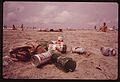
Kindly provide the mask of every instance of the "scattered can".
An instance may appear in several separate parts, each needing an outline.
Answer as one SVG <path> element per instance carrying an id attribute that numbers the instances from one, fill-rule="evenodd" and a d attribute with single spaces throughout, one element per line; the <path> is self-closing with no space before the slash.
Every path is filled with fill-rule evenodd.
<path id="1" fill-rule="evenodd" d="M 67 46 L 65 44 L 61 46 L 57 44 L 49 44 L 48 50 L 51 51 L 58 51 L 62 53 L 66 53 L 67 49 Z"/>
<path id="2" fill-rule="evenodd" d="M 76 48 L 72 48 L 72 53 L 78 53 L 83 54 L 85 51 L 85 49 L 80 47 L 74 47 Z"/>
<path id="3" fill-rule="evenodd" d="M 58 51 L 62 53 L 66 53 L 67 47 L 67 46 L 68 45 L 64 44 L 63 39 L 63 37 L 59 36 L 57 40 L 58 41 L 51 41 L 51 42 L 48 47 L 48 50 L 51 51 Z"/>
<path id="4" fill-rule="evenodd" d="M 70 72 L 69 71 L 73 72 L 74 71 L 76 67 L 76 63 L 72 58 L 61 56 L 60 55 L 57 59 L 57 63 L 56 64 L 58 68 L 62 69 L 66 72 Z"/>
<path id="5" fill-rule="evenodd" d="M 111 56 L 109 55 L 114 56 L 116 55 L 116 50 L 114 48 L 106 47 L 101 47 L 100 49 L 101 53 L 105 56 Z"/>
<path id="6" fill-rule="evenodd" d="M 56 66 L 57 67 L 65 72 L 69 72 L 69 71 L 73 72 L 74 71 L 76 67 L 76 63 L 72 58 L 63 56 L 59 53 L 56 53 L 52 54 L 51 60 L 53 61 Z"/>
<path id="7" fill-rule="evenodd" d="M 55 63 L 57 62 L 57 58 L 63 54 L 59 53 L 61 52 L 56 51 L 52 52 L 51 60 L 54 64 Z"/>
<path id="8" fill-rule="evenodd" d="M 38 67 L 43 64 L 49 61 L 50 60 L 52 55 L 51 54 L 48 50 L 47 52 L 39 54 L 33 55 L 31 59 L 32 61 L 32 65 L 36 67 Z"/>
<path id="9" fill-rule="evenodd" d="M 56 50 L 56 45 L 54 44 L 49 44 L 48 49 L 49 51 Z"/>

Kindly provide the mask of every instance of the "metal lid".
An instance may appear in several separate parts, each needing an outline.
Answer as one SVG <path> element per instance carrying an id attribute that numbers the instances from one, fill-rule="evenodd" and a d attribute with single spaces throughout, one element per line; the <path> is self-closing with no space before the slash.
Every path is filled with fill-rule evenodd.
<path id="1" fill-rule="evenodd" d="M 34 55 L 33 57 L 32 55 L 31 61 L 33 66 L 37 67 L 38 65 L 39 67 L 40 61 L 40 60 L 38 56 L 39 55 Z"/>

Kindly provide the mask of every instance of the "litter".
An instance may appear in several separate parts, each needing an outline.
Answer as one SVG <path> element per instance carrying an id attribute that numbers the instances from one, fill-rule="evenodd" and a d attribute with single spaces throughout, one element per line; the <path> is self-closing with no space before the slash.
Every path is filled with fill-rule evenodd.
<path id="1" fill-rule="evenodd" d="M 10 52 L 10 57 L 15 58 L 21 61 L 29 61 L 30 60 L 32 55 L 43 53 L 47 51 L 47 43 L 42 41 L 43 42 L 37 41 L 29 41 L 31 42 L 27 42 L 23 44 L 23 42 L 20 46 L 20 44 L 16 46 L 14 46 L 14 47 L 10 49 L 9 54 Z"/>
<path id="2" fill-rule="evenodd" d="M 31 57 L 30 54 L 29 50 L 31 47 L 23 45 L 24 46 L 22 46 L 15 48 L 10 49 L 10 51 L 9 52 L 11 57 L 16 58 L 21 61 L 26 61 L 30 60 Z"/>
<path id="3" fill-rule="evenodd" d="M 100 49 L 101 53 L 105 56 L 115 56 L 116 54 L 116 50 L 114 48 L 106 47 L 101 47 Z"/>
<path id="4" fill-rule="evenodd" d="M 101 71 L 102 69 L 99 67 L 97 67 L 95 68 Z"/>
<path id="5" fill-rule="evenodd" d="M 3 61 L 3 67 L 4 67 L 8 66 L 8 62 L 7 61 Z"/>
<path id="6" fill-rule="evenodd" d="M 61 56 L 61 54 L 57 53 L 53 53 L 51 57 L 51 59 L 55 64 L 57 68 L 58 66 L 58 68 L 63 70 L 65 72 L 69 72 L 69 71 L 73 72 L 74 71 L 76 67 L 76 63 L 73 59 L 69 57 Z"/>
<path id="7" fill-rule="evenodd" d="M 28 42 L 23 45 L 19 46 L 15 46 L 17 47 L 11 49 L 10 52 L 9 51 L 11 57 L 16 58 L 19 60 L 23 61 L 27 61 L 31 60 L 32 65 L 36 67 L 42 66 L 41 65 L 46 63 L 50 61 L 51 61 L 59 68 L 65 71 L 65 72 L 69 72 L 69 71 L 73 72 L 74 71 L 76 67 L 76 63 L 72 58 L 63 56 L 62 57 L 61 53 L 65 53 L 67 48 L 67 47 L 63 42 L 63 37 L 58 37 L 58 40 L 56 41 L 51 41 L 50 45 L 49 42 L 45 42 L 43 41 L 42 43 L 38 41 Z M 6 64 L 8 63 L 3 63 Z"/>
<path id="8" fill-rule="evenodd" d="M 52 43 L 50 45 L 49 43 L 48 50 L 52 50 L 55 51 L 56 50 L 62 53 L 66 53 L 67 47 L 64 43 L 63 41 L 63 37 L 58 37 L 58 40 L 56 41 L 52 41 Z"/>
<path id="9" fill-rule="evenodd" d="M 72 48 L 72 53 L 76 53 L 83 54 L 85 51 L 85 49 L 80 47 L 76 47 Z"/>
<path id="10" fill-rule="evenodd" d="M 32 65 L 36 67 L 38 67 L 43 64 L 50 60 L 51 58 L 51 54 L 48 50 L 47 52 L 39 54 L 37 54 L 33 55 L 31 59 L 32 61 Z"/>
<path id="11" fill-rule="evenodd" d="M 8 56 L 3 56 L 3 67 L 9 66 L 8 65 L 13 63 L 12 59 Z"/>
<path id="12" fill-rule="evenodd" d="M 31 51 L 30 49 L 31 53 L 35 54 L 39 53 L 39 54 L 44 52 L 48 50 L 48 43 L 50 42 L 46 41 L 40 41 L 36 40 L 38 41 L 30 41 L 25 43 L 25 45 L 31 46 Z"/>

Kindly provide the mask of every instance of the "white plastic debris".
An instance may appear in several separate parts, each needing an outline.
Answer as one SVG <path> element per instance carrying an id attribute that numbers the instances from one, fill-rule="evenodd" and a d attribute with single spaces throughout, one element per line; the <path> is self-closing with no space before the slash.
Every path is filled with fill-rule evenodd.
<path id="1" fill-rule="evenodd" d="M 72 48 L 72 53 L 81 53 L 81 54 L 85 52 L 85 49 L 80 47 L 76 47 Z"/>

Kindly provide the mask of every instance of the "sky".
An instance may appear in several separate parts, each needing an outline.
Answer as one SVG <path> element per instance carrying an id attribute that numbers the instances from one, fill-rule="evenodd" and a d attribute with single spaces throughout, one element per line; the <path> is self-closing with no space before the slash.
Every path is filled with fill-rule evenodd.
<path id="1" fill-rule="evenodd" d="M 96 25 L 98 27 L 103 25 L 103 22 L 106 22 L 109 27 L 115 26 L 118 27 L 118 4 L 113 2 L 19 2 L 5 1 L 3 5 L 3 25 L 13 26 L 11 25 L 15 24 L 16 26 L 20 26 L 22 24 L 25 26 L 31 27 L 36 26 L 34 27 L 39 27 L 43 28 L 47 27 L 51 27 L 58 28 L 56 27 L 67 28 L 92 28 Z"/>

